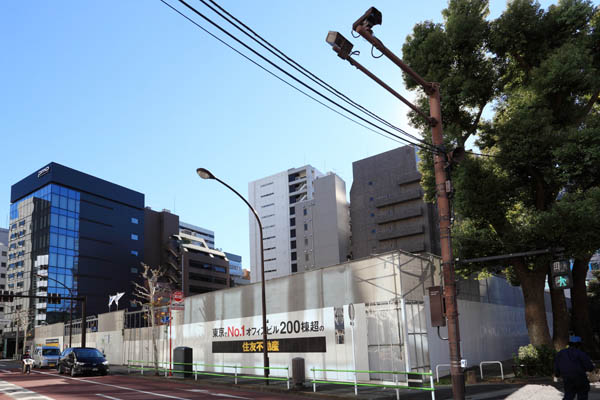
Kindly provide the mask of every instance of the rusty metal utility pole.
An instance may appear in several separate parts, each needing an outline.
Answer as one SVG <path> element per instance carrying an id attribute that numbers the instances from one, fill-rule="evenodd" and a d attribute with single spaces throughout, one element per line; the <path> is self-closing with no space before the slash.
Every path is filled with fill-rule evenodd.
<path id="1" fill-rule="evenodd" d="M 451 190 L 451 181 L 446 172 L 446 167 L 450 161 L 443 140 L 441 106 L 439 84 L 428 82 L 415 72 L 390 50 L 386 48 L 380 40 L 373 36 L 372 27 L 381 23 L 381 13 L 372 6 L 367 12 L 353 24 L 353 30 L 364 38 L 418 83 L 429 97 L 430 112 L 429 116 L 416 106 L 412 104 L 352 58 L 352 44 L 337 32 L 329 32 L 326 40 L 333 48 L 340 58 L 344 59 L 364 73 L 426 119 L 432 128 L 432 143 L 436 150 L 434 154 L 434 165 L 436 185 L 443 273 L 444 293 L 448 326 L 448 334 L 453 396 L 454 400 L 465 400 L 465 388 L 464 373 L 461 366 L 460 339 L 455 277 L 451 241 L 451 215 L 448 194 Z"/>

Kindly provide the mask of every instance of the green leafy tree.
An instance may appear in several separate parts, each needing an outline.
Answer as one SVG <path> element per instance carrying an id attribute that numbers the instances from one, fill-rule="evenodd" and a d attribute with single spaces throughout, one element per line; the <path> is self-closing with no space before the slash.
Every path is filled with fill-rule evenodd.
<path id="1" fill-rule="evenodd" d="M 446 150 L 463 145 L 472 137 L 484 156 L 470 155 L 451 172 L 456 188 L 453 204 L 456 217 L 453 229 L 455 252 L 461 258 L 525 252 L 532 250 L 562 247 L 566 257 L 575 259 L 573 300 L 574 330 L 591 344 L 591 326 L 586 302 L 585 273 L 589 259 L 600 243 L 600 110 L 598 103 L 600 88 L 600 12 L 587 0 L 563 0 L 544 11 L 537 2 L 525 0 L 510 1 L 501 16 L 494 20 L 488 20 L 488 2 L 483 0 L 450 0 L 443 13 L 444 23 L 423 22 L 416 25 L 403 46 L 403 60 L 427 80 L 441 83 L 442 113 Z M 552 291 L 554 338 L 550 336 L 544 303 L 544 289 L 552 254 L 532 257 L 514 257 L 501 266 L 513 283 L 521 285 L 525 304 L 525 318 L 531 342 L 534 346 L 553 345 L 562 348 L 568 340 L 569 318 L 563 291 Z M 427 201 L 435 201 L 435 183 L 431 153 L 421 153 L 421 166 Z M 474 264 L 461 267 L 464 274 L 487 272 L 499 269 L 495 264 Z M 421 129 L 425 139 L 430 137 L 429 127 L 414 113 L 410 115 L 412 125 Z M 429 109 L 425 94 L 417 94 L 417 101 L 422 109 Z M 417 84 L 405 75 L 406 86 L 416 90 Z"/>

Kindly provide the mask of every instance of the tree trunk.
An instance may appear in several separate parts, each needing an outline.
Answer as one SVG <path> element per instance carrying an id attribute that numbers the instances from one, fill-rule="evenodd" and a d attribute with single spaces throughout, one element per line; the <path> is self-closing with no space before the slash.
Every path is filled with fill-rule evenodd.
<path id="1" fill-rule="evenodd" d="M 154 307 L 152 304 L 150 307 L 151 322 L 150 323 L 151 334 L 153 349 L 153 358 L 155 369 L 155 375 L 157 376 L 159 375 L 158 354 L 158 349 L 155 325 L 155 312 Z"/>
<path id="2" fill-rule="evenodd" d="M 573 277 L 573 287 L 571 290 L 573 329 L 576 335 L 581 337 L 583 341 L 583 345 L 585 350 L 595 357 L 600 357 L 600 350 L 597 342 L 595 342 L 589 314 L 587 295 L 587 290 L 585 282 L 588 269 L 590 256 L 584 258 L 576 258 L 574 262 L 572 273 Z"/>
<path id="3" fill-rule="evenodd" d="M 550 292 L 551 296 L 553 324 L 553 343 L 555 351 L 559 351 L 567 347 L 569 335 L 569 315 L 563 289 L 556 290 L 551 288 Z M 549 281 L 552 280 L 549 274 Z"/>
<path id="4" fill-rule="evenodd" d="M 520 281 L 525 305 L 525 320 L 530 341 L 535 346 L 542 346 L 540 345 L 552 346 L 552 340 L 550 336 L 546 315 L 544 295 L 545 280 L 547 272 L 545 269 L 532 271 L 528 269 L 523 259 L 519 258 L 512 261 L 516 273 Z"/>

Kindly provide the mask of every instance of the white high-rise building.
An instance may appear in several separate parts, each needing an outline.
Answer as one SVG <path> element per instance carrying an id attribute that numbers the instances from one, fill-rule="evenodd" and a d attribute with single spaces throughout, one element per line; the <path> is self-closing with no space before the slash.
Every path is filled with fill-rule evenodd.
<path id="1" fill-rule="evenodd" d="M 258 213 L 263 225 L 263 241 L 265 264 L 265 276 L 267 280 L 317 268 L 321 268 L 346 261 L 349 251 L 350 226 L 349 219 L 349 209 L 344 181 L 333 173 L 324 175 L 312 166 L 307 165 L 302 167 L 288 170 L 249 183 L 249 201 Z M 258 228 L 254 215 L 250 212 L 250 261 L 252 282 L 260 281 L 260 242 Z"/>

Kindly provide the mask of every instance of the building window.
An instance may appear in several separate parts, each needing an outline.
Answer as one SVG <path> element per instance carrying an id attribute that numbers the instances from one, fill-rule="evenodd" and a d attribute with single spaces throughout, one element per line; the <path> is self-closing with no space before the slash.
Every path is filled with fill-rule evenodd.
<path id="1" fill-rule="evenodd" d="M 296 249 L 296 241 L 294 240 L 290 242 L 290 245 L 291 249 Z"/>
<path id="2" fill-rule="evenodd" d="M 131 218 L 131 223 L 135 224 L 139 224 L 139 222 L 138 218 L 132 217 Z"/>
<path id="3" fill-rule="evenodd" d="M 290 218 L 290 226 L 294 226 L 295 224 L 295 218 Z"/>
<path id="4" fill-rule="evenodd" d="M 297 265 L 296 263 L 292 263 L 291 266 L 291 271 L 292 273 L 296 273 L 297 271 Z"/>
<path id="5" fill-rule="evenodd" d="M 268 197 L 274 195 L 274 192 L 270 192 L 272 193 L 268 193 L 260 196 L 262 198 Z"/>
<path id="6" fill-rule="evenodd" d="M 304 238 L 304 242 L 305 246 L 308 246 L 309 242 L 308 238 Z"/>
<path id="7" fill-rule="evenodd" d="M 7 256 L 7 252 L 6 251 L 2 251 L 2 256 Z"/>
<path id="8" fill-rule="evenodd" d="M 369 201 L 373 201 L 374 199 L 375 198 L 371 197 L 370 196 Z"/>
<path id="9" fill-rule="evenodd" d="M 270 204 L 266 204 L 262 206 L 260 207 L 262 208 L 266 208 L 272 206 L 274 206 L 274 203 L 268 203 Z"/>
<path id="10" fill-rule="evenodd" d="M 307 209 L 304 209 L 303 211 L 303 215 L 307 215 Z"/>
<path id="11" fill-rule="evenodd" d="M 136 267 L 132 267 L 130 270 L 131 273 L 138 273 L 138 269 Z"/>
<path id="12" fill-rule="evenodd" d="M 290 236 L 291 238 L 295 238 L 296 236 L 296 231 L 295 229 L 291 229 L 290 232 Z"/>
<path id="13" fill-rule="evenodd" d="M 373 217 L 376 215 L 374 213 L 370 213 L 370 216 Z"/>
<path id="14" fill-rule="evenodd" d="M 372 186 L 374 184 L 372 183 L 374 182 L 370 181 L 369 180 L 368 185 Z"/>
<path id="15" fill-rule="evenodd" d="M 131 250 L 131 255 L 138 256 L 139 254 L 137 250 Z"/>
<path id="16" fill-rule="evenodd" d="M 297 256 L 296 252 L 292 252 L 291 255 L 291 261 L 295 261 L 297 260 Z"/>
<path id="17" fill-rule="evenodd" d="M 307 261 L 308 262 L 310 257 L 308 253 L 306 253 L 305 256 L 305 261 Z"/>
<path id="18" fill-rule="evenodd" d="M 2 262 L 1 265 L 1 267 L 6 267 L 6 263 L 4 262 Z"/>
<path id="19" fill-rule="evenodd" d="M 131 235 L 131 239 L 134 240 L 138 240 L 138 235 L 133 233 Z"/>
<path id="20" fill-rule="evenodd" d="M 305 223 L 304 226 L 304 231 L 307 231 L 308 229 L 308 224 Z"/>
<path id="21" fill-rule="evenodd" d="M 290 215 L 295 215 L 295 207 L 290 207 Z"/>

